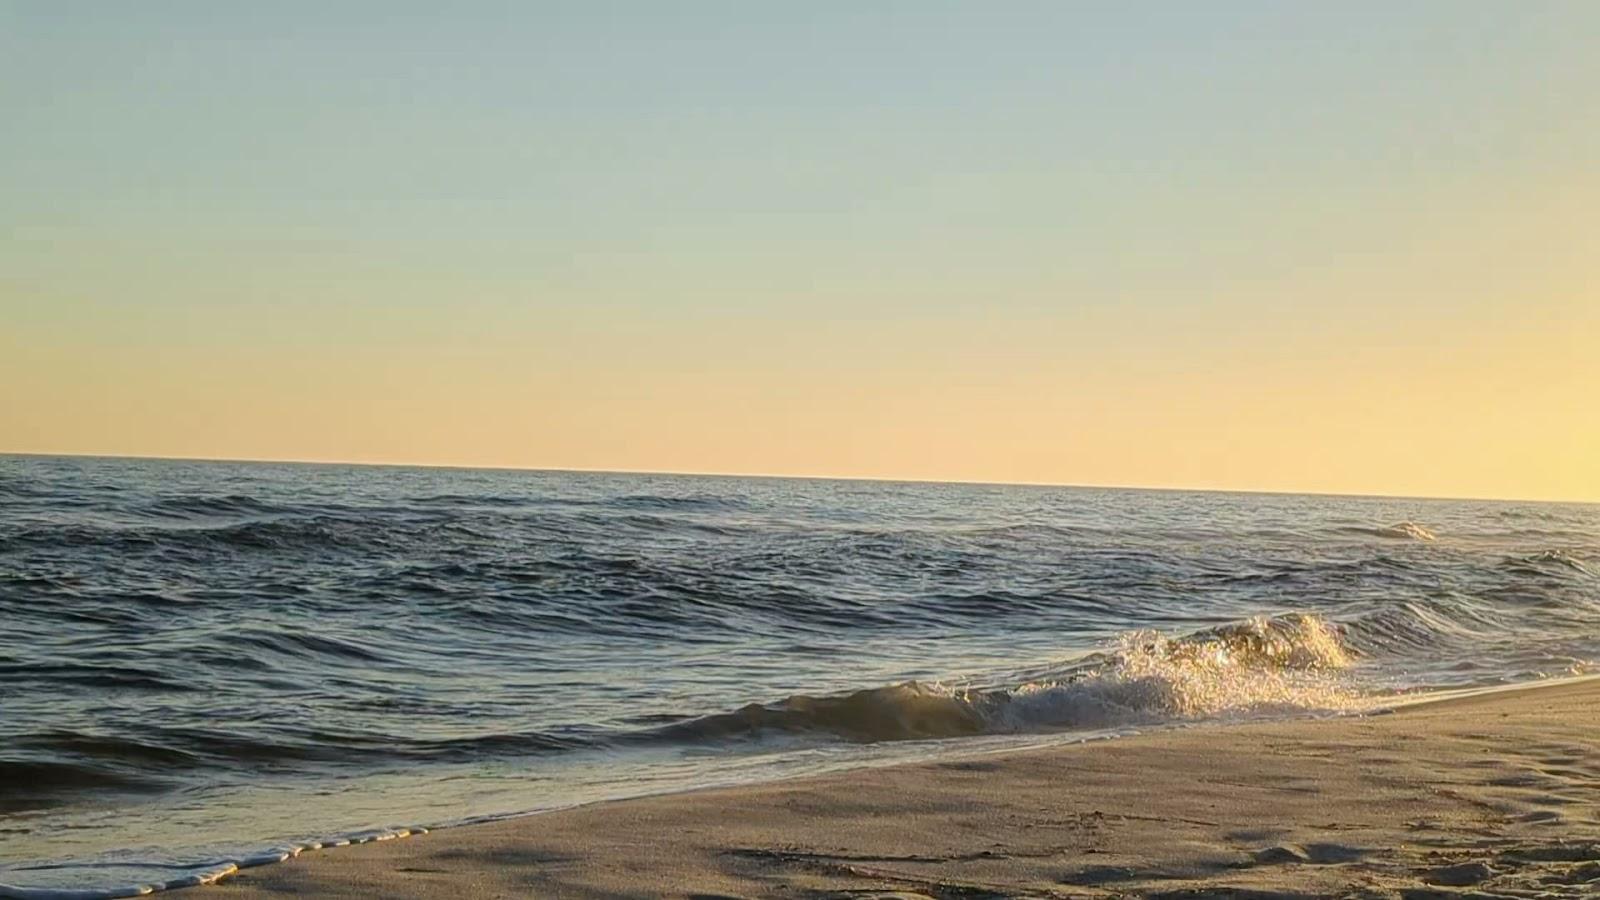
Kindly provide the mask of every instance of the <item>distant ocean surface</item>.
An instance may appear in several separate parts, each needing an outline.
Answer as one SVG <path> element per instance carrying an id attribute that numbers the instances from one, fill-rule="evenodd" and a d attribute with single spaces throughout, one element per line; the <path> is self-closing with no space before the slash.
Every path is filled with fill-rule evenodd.
<path id="1" fill-rule="evenodd" d="M 108 890 L 173 882 L 227 863 L 338 837 L 551 808 L 599 799 L 1217 719 L 1335 712 L 1368 706 L 1402 692 L 1507 683 L 1586 672 L 1600 656 L 1600 506 L 911 483 L 0 456 L 0 885 Z"/>

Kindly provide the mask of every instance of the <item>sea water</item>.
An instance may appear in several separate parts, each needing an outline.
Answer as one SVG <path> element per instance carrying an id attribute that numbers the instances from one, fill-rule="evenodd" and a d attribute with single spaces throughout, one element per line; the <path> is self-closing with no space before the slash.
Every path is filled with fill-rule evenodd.
<path id="1" fill-rule="evenodd" d="M 1600 655 L 1600 507 L 1588 505 L 824 480 L 0 456 L 0 886 L 0 894 L 76 890 L 103 896 L 204 878 L 332 840 L 385 838 L 416 829 L 625 796 L 1222 719 L 1342 713 L 1420 691 L 1501 684 L 1585 672 Z"/>

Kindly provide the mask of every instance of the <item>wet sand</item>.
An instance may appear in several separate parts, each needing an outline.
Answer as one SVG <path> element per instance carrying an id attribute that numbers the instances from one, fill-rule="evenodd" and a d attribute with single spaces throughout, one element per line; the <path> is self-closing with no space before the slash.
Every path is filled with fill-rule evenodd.
<path id="1" fill-rule="evenodd" d="M 1600 680 L 1586 679 L 1436 702 L 1362 718 L 1209 726 L 1079 745 L 857 771 L 795 781 L 621 801 L 385 842 L 306 854 L 287 863 L 248 870 L 195 895 L 247 900 L 297 894 L 351 898 L 631 897 L 883 897 L 916 898 L 1067 897 L 1600 897 Z"/>

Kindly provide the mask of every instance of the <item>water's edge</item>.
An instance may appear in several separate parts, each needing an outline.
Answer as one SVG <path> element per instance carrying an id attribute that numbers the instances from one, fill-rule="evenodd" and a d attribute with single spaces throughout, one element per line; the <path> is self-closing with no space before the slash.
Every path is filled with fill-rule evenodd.
<path id="1" fill-rule="evenodd" d="M 902 759 L 857 761 L 818 771 L 759 779 L 707 783 L 690 787 L 612 796 L 573 804 L 478 816 L 423 825 L 340 834 L 325 839 L 267 847 L 237 859 L 217 861 L 185 872 L 183 876 L 169 880 L 87 889 L 29 888 L 0 884 L 0 898 L 7 900 L 115 900 L 216 883 L 247 869 L 284 862 L 306 853 L 429 834 L 436 831 L 515 820 L 604 804 L 624 803 L 654 796 L 670 796 L 817 778 L 866 769 L 917 765 L 933 760 L 969 759 L 1038 751 L 1170 731 L 1204 728 L 1226 728 L 1271 722 L 1326 721 L 1402 713 L 1481 696 L 1535 691 L 1600 680 L 1600 674 L 1585 674 L 1494 686 L 1435 690 L 1375 699 L 1370 706 L 1342 711 L 1303 711 L 1298 714 L 1166 723 L 1144 728 L 1131 728 L 1084 734 L 1036 735 L 1011 745 L 978 750 L 960 746 L 960 739 L 938 741 L 945 745 L 924 756 Z"/>

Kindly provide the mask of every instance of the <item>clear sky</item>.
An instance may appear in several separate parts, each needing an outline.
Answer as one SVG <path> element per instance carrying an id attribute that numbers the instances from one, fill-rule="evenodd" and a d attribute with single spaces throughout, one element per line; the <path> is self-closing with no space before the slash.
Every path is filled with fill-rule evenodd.
<path id="1" fill-rule="evenodd" d="M 1011 481 L 1600 500 L 1600 2 L 1066 3 L 140 3 L 0 0 L 0 450 Z"/>

